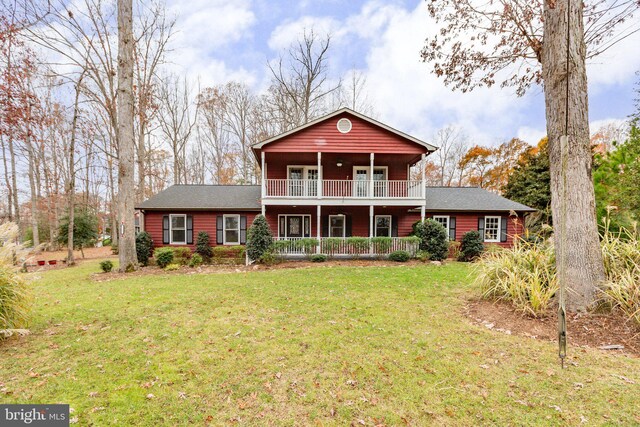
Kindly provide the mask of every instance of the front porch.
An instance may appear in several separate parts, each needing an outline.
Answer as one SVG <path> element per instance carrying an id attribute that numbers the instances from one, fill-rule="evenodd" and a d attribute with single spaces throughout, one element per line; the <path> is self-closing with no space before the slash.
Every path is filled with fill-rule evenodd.
<path id="1" fill-rule="evenodd" d="M 377 258 L 384 257 L 395 251 L 402 250 L 408 252 L 413 258 L 419 249 L 419 239 L 415 237 L 353 237 L 339 238 L 331 237 L 309 238 L 285 238 L 275 237 L 274 242 L 275 251 L 280 255 L 293 258 L 309 256 L 315 254 L 322 254 L 336 258 Z"/>
<path id="2" fill-rule="evenodd" d="M 277 250 L 281 255 L 294 256 L 301 256 L 319 253 L 339 257 L 353 256 L 364 257 L 378 257 L 399 250 L 405 250 L 414 255 L 417 250 L 416 240 L 410 237 L 413 224 L 421 219 L 421 213 L 412 207 L 378 206 L 267 206 L 265 216 L 275 237 Z"/>

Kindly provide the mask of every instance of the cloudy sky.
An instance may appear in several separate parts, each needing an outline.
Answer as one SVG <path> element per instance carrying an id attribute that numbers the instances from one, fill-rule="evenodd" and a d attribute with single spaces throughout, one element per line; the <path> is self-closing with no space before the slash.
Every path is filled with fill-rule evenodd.
<path id="1" fill-rule="evenodd" d="M 330 55 L 331 74 L 336 78 L 355 68 L 366 75 L 369 97 L 380 120 L 422 139 L 430 140 L 435 130 L 450 124 L 462 126 L 474 142 L 493 145 L 515 136 L 534 144 L 544 135 L 544 106 L 541 88 L 536 86 L 525 96 L 519 99 L 512 90 L 496 88 L 476 90 L 467 94 L 453 92 L 431 73 L 429 64 L 421 63 L 419 52 L 426 37 L 436 27 L 427 15 L 424 1 L 396 0 L 378 1 L 310 0 L 290 1 L 258 0 L 168 0 L 169 11 L 178 17 L 171 59 L 176 67 L 204 86 L 233 80 L 244 81 L 259 91 L 268 85 L 267 61 L 275 58 L 297 38 L 305 28 L 314 28 L 317 33 L 332 33 L 332 49 Z M 638 78 L 635 74 L 640 68 L 640 34 L 637 33 L 588 64 L 592 131 L 604 123 L 624 120 L 633 110 L 633 87 Z M 631 25 L 640 25 L 638 17 Z"/>

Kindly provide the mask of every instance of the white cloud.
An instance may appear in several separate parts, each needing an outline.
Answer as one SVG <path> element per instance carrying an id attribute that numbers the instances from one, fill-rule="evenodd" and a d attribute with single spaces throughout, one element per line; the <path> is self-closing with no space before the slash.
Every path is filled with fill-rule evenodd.
<path id="1" fill-rule="evenodd" d="M 277 51 L 288 48 L 293 43 L 298 40 L 305 30 L 313 30 L 321 36 L 331 35 L 334 42 L 345 34 L 345 30 L 341 28 L 340 22 L 330 17 L 321 17 L 305 16 L 297 20 L 286 22 L 276 27 L 269 39 L 268 44 L 271 49 Z"/>
<path id="2" fill-rule="evenodd" d="M 624 39 L 610 48 L 602 54 L 587 61 L 587 68 L 590 90 L 602 90 L 604 86 L 615 84 L 623 84 L 635 78 L 635 74 L 640 68 L 640 31 Z M 640 28 L 640 13 L 620 25 L 620 31 L 625 33 L 633 29 Z"/>
<path id="3" fill-rule="evenodd" d="M 517 137 L 531 145 L 537 145 L 542 138 L 546 136 L 546 130 L 542 129 L 535 128 L 527 126 L 523 126 L 518 129 L 517 133 Z"/>
<path id="4" fill-rule="evenodd" d="M 202 85 L 209 85 L 224 82 L 231 79 L 241 80 L 250 84 L 254 82 L 256 78 L 254 74 L 242 68 L 235 70 L 228 68 L 224 61 L 215 58 L 217 53 L 230 44 L 249 37 L 252 29 L 256 22 L 256 17 L 252 10 L 250 0 L 235 0 L 231 2 L 224 0 L 193 0 L 186 2 L 178 0 L 168 2 L 168 12 L 178 17 L 176 24 L 177 31 L 171 44 L 172 51 L 169 56 L 172 62 L 171 68 L 175 68 L 177 72 L 186 73 L 190 79 L 194 81 L 199 77 Z"/>

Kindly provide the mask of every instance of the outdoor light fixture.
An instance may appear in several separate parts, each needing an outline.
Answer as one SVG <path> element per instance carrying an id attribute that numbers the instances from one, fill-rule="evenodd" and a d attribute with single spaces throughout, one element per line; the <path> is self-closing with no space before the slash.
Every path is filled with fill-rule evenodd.
<path id="1" fill-rule="evenodd" d="M 342 167 L 343 163 L 341 160 L 338 160 L 336 164 L 337 166 L 338 167 Z"/>

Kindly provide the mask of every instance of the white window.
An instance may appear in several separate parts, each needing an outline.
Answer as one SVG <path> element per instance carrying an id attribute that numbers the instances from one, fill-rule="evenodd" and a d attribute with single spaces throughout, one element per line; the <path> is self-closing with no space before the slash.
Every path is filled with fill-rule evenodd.
<path id="1" fill-rule="evenodd" d="M 170 217 L 170 244 L 175 245 L 182 245 L 186 244 L 186 215 L 182 214 L 171 214 Z"/>
<path id="2" fill-rule="evenodd" d="M 433 218 L 435 221 L 443 225 L 447 231 L 448 234 L 449 230 L 449 216 L 438 215 L 434 215 Z"/>
<path id="3" fill-rule="evenodd" d="M 224 219 L 223 224 L 224 228 L 223 233 L 224 238 L 223 243 L 226 245 L 240 245 L 240 215 L 224 215 Z"/>
<path id="4" fill-rule="evenodd" d="M 329 237 L 345 237 L 345 215 L 329 215 Z"/>
<path id="5" fill-rule="evenodd" d="M 392 216 L 388 215 L 375 215 L 375 237 L 391 237 Z"/>
<path id="6" fill-rule="evenodd" d="M 501 217 L 497 216 L 485 216 L 485 221 L 484 242 L 500 242 L 500 225 Z"/>

